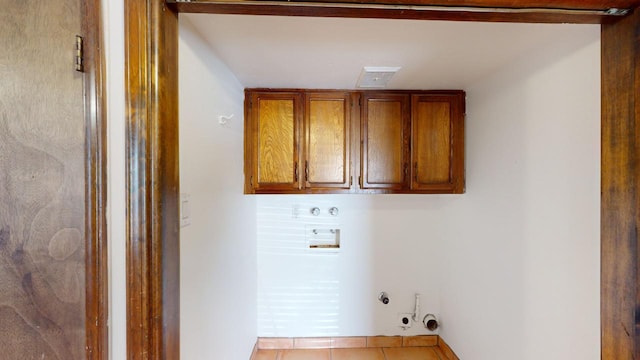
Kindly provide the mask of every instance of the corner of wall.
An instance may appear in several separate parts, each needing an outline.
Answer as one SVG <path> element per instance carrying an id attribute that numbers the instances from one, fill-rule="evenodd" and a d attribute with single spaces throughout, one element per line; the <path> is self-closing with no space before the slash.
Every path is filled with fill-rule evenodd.
<path id="1" fill-rule="evenodd" d="M 189 194 L 191 224 L 181 229 L 181 300 L 182 357 L 186 359 L 248 359 L 256 341 L 257 274 L 255 197 L 243 195 L 243 87 L 189 23 L 181 21 L 180 36 L 180 164 L 181 192 Z M 225 123 L 219 118 L 231 116 Z"/>

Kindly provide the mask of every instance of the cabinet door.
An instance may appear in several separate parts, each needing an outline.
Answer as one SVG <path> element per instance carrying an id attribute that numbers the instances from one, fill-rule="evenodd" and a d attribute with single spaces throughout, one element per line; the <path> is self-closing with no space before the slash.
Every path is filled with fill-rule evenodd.
<path id="1" fill-rule="evenodd" d="M 464 92 L 458 92 L 453 94 L 441 95 L 412 95 L 412 142 L 411 146 L 412 170 L 411 190 L 416 191 L 459 193 L 464 192 Z"/>
<path id="2" fill-rule="evenodd" d="M 363 94 L 363 107 L 361 117 L 361 172 L 360 185 L 362 189 L 385 189 L 400 190 L 408 186 L 409 157 L 408 150 L 409 128 L 409 96 L 400 94 L 367 93 Z"/>
<path id="3" fill-rule="evenodd" d="M 329 92 L 311 92 L 305 94 L 305 162 L 304 167 L 305 187 L 312 189 L 349 189 L 351 180 L 350 163 L 351 103 L 351 96 L 349 92 L 331 91 Z"/>
<path id="4" fill-rule="evenodd" d="M 251 137 L 252 171 L 251 186 L 255 192 L 290 192 L 300 189 L 299 172 L 299 160 L 298 143 L 301 108 L 301 94 L 293 92 L 284 93 L 266 92 L 253 92 L 250 97 Z"/>

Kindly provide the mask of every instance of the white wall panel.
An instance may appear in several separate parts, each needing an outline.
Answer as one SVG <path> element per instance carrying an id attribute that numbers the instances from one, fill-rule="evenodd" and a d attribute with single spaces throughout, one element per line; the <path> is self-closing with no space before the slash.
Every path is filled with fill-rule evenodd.
<path id="1" fill-rule="evenodd" d="M 255 198 L 243 195 L 243 87 L 188 22 L 181 17 L 179 45 L 180 73 L 180 168 L 181 192 L 190 194 L 191 225 L 181 228 L 181 358 L 190 360 L 207 359 L 248 360 L 256 338 L 256 229 Z M 229 116 L 234 115 L 226 124 L 220 124 L 218 116 Z"/>
<path id="2" fill-rule="evenodd" d="M 258 236 L 258 336 L 311 336 L 404 335 L 429 333 L 420 323 L 405 331 L 398 326 L 398 314 L 413 312 L 415 294 L 420 292 L 422 314 L 439 312 L 439 259 L 437 247 L 441 240 L 438 224 L 440 207 L 455 198 L 447 196 L 422 197 L 418 196 L 316 195 L 257 196 Z M 314 228 L 340 228 L 340 249 L 309 249 L 309 231 Z M 380 291 L 388 291 L 391 302 L 385 306 L 376 299 Z M 328 209 L 333 206 L 339 207 L 339 216 L 329 216 Z M 322 210 L 319 216 L 311 215 L 309 209 L 317 206 Z"/>
<path id="3" fill-rule="evenodd" d="M 447 325 L 441 333 L 462 359 L 486 360 L 503 359 L 583 359 L 600 360 L 599 280 L 600 148 L 600 46 L 598 26 L 578 26 L 582 31 L 568 38 L 559 25 L 558 38 L 546 47 L 479 81 L 468 89 L 467 116 L 467 195 L 445 213 L 447 232 L 443 253 L 445 266 L 442 293 L 442 311 Z"/>

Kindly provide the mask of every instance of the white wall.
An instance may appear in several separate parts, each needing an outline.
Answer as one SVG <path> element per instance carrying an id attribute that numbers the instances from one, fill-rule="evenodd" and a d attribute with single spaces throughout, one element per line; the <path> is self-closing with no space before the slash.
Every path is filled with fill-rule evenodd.
<path id="1" fill-rule="evenodd" d="M 600 141 L 600 47 L 598 26 L 581 26 L 581 31 L 569 35 L 559 31 L 557 40 L 539 52 L 491 75 L 467 89 L 466 156 L 467 192 L 445 209 L 446 240 L 443 244 L 442 334 L 462 359 L 486 360 L 491 359 L 600 359 L 599 285 Z"/>
<path id="2" fill-rule="evenodd" d="M 599 359 L 599 130 L 600 110 L 599 27 L 556 25 L 558 34 L 554 42 L 467 88 L 466 152 L 467 174 L 467 193 L 459 196 L 258 196 L 258 335 L 263 336 L 332 336 L 428 333 L 418 326 L 406 331 L 396 325 L 398 312 L 412 311 L 414 292 L 422 293 L 422 311 L 440 314 L 441 333 L 463 359 Z M 342 248 L 338 253 L 321 255 L 307 249 L 306 232 L 311 223 L 340 223 Z M 383 289 L 391 293 L 391 303 L 383 307 L 375 297 Z M 338 219 L 331 219 L 325 212 L 333 204 L 342 210 Z M 318 219 L 308 215 L 308 209 L 318 205 L 324 213 Z M 297 207 L 301 210 L 298 219 L 291 214 Z"/>
<path id="3" fill-rule="evenodd" d="M 428 333 L 424 327 L 416 325 L 405 331 L 398 326 L 398 313 L 411 313 L 414 309 L 414 294 L 420 292 L 422 312 L 439 312 L 440 245 L 445 239 L 441 235 L 442 208 L 452 196 L 381 195 L 377 196 L 357 195 L 333 195 L 267 196 L 259 195 L 258 200 L 258 331 L 260 336 L 321 336 L 408 335 Z M 308 248 L 309 231 L 314 228 L 335 228 L 340 228 L 340 250 L 336 252 Z M 380 291 L 387 291 L 391 300 L 387 306 L 379 302 L 377 296 Z M 340 213 L 336 218 L 328 214 L 328 209 L 333 206 L 339 207 Z M 315 206 L 321 208 L 321 216 L 312 216 L 309 210 Z M 299 209 L 299 218 L 292 216 L 293 209 Z"/>
<path id="4" fill-rule="evenodd" d="M 256 230 L 255 197 L 243 195 L 243 87 L 204 42 L 188 21 L 181 17 L 179 42 L 180 102 L 180 172 L 181 192 L 190 194 L 191 225 L 181 229 L 181 358 L 190 360 L 209 359 L 248 360 L 256 340 Z M 226 116 L 234 115 L 225 126 L 218 123 L 218 116 Z"/>
<path id="5" fill-rule="evenodd" d="M 192 194 L 192 225 L 182 232 L 181 307 L 181 350 L 183 359 L 248 359 L 256 337 L 256 301 L 255 208 L 253 197 L 242 197 L 242 126 L 242 88 L 188 26 L 181 21 L 180 55 L 181 165 L 181 189 Z M 125 143 L 124 80 L 124 9 L 122 0 L 103 1 L 108 107 L 108 207 L 110 304 L 109 331 L 111 360 L 126 359 L 126 295 Z M 234 118 L 227 128 L 218 127 L 214 114 L 234 114 Z M 211 169 L 226 170 L 215 174 Z M 187 135 L 192 135 L 188 140 L 182 141 Z"/>

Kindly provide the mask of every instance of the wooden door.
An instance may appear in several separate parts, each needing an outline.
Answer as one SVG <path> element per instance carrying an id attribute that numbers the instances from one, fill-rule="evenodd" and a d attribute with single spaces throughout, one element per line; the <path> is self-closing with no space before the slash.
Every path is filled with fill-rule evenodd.
<path id="1" fill-rule="evenodd" d="M 331 91 L 329 92 L 311 92 L 305 94 L 305 152 L 304 173 L 305 187 L 309 189 L 349 189 L 351 180 L 350 161 L 351 119 L 351 96 L 350 92 Z"/>
<path id="2" fill-rule="evenodd" d="M 74 71 L 75 35 L 82 31 L 82 4 L 79 0 L 32 1 L 0 0 L 0 85 L 0 289 L 0 350 L 2 359 L 85 359 L 85 334 L 85 221 L 86 157 L 85 120 L 83 98 L 83 74 Z"/>
<path id="3" fill-rule="evenodd" d="M 292 92 L 251 92 L 249 96 L 250 102 L 251 135 L 252 171 L 249 181 L 254 192 L 267 192 L 271 191 L 284 192 L 298 191 L 301 185 L 299 146 L 299 138 L 300 134 L 302 97 L 300 93 Z"/>
<path id="4" fill-rule="evenodd" d="M 464 92 L 458 92 L 453 94 L 443 95 L 412 95 L 412 114 L 411 157 L 412 161 L 411 176 L 411 191 L 446 192 L 460 193 L 464 192 L 464 147 L 463 143 L 464 135 Z"/>
<path id="5" fill-rule="evenodd" d="M 366 92 L 363 96 L 363 104 L 361 124 L 361 174 L 360 183 L 362 189 L 382 189 L 399 190 L 408 187 L 409 157 L 408 144 L 410 131 L 409 126 L 410 119 L 409 100 L 409 95 L 402 94 L 374 93 Z"/>

